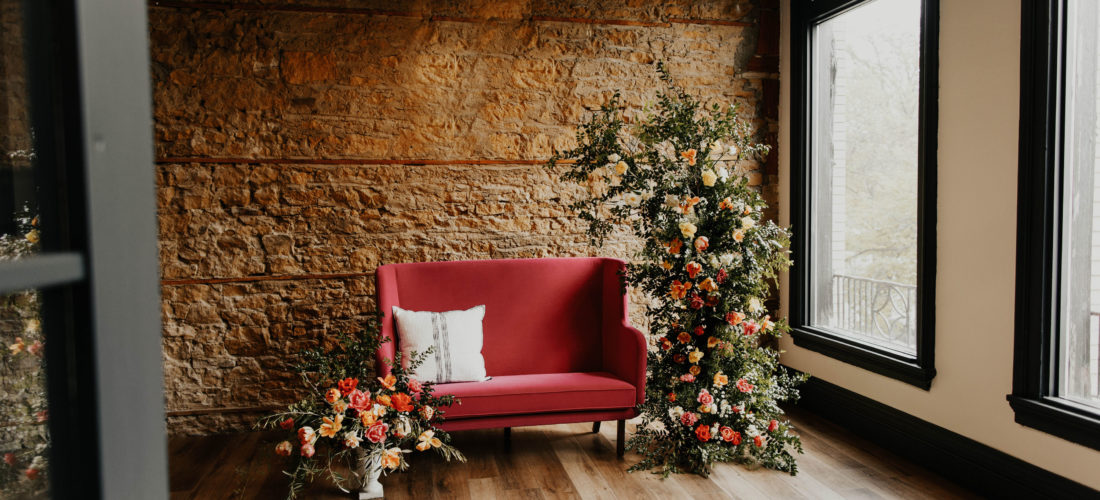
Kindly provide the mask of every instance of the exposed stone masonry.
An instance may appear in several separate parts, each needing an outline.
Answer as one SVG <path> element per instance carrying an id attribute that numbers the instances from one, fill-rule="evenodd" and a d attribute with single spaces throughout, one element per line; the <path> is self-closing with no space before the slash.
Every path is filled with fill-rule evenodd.
<path id="1" fill-rule="evenodd" d="M 763 136 L 774 141 L 777 94 L 778 10 L 771 1 L 569 2 L 348 2 L 316 0 L 197 5 L 162 1 L 150 8 L 157 150 L 166 396 L 172 433 L 222 432 L 250 422 L 257 408 L 288 403 L 297 385 L 287 368 L 288 353 L 340 331 L 352 331 L 374 312 L 374 269 L 383 262 L 591 255 L 630 256 L 634 241 L 621 234 L 602 250 L 589 247 L 578 220 L 565 207 L 580 191 L 560 183 L 539 165 L 556 149 L 572 146 L 574 127 L 619 88 L 630 105 L 639 110 L 659 87 L 652 62 L 665 59 L 678 81 L 704 100 L 723 103 L 739 101 L 755 116 Z M 752 177 L 774 204 L 776 177 L 773 158 Z M 633 321 L 645 325 L 636 306 Z"/>

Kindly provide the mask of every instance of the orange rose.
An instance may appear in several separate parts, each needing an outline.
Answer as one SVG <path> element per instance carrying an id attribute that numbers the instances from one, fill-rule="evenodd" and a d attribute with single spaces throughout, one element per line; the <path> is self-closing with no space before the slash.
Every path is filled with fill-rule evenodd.
<path id="1" fill-rule="evenodd" d="M 335 388 L 330 388 L 325 395 L 325 399 L 328 403 L 332 404 L 336 402 L 341 396 L 340 391 Z"/>
<path id="2" fill-rule="evenodd" d="M 691 374 L 696 376 L 700 374 L 701 368 L 697 365 L 692 365 L 688 370 Z"/>
<path id="3" fill-rule="evenodd" d="M 689 343 L 691 340 L 691 335 L 686 332 L 680 332 L 677 337 L 677 340 L 682 343 Z"/>
<path id="4" fill-rule="evenodd" d="M 728 197 L 722 200 L 721 200 L 718 206 L 719 210 L 726 209 L 733 210 L 734 206 L 731 200 Z"/>
<path id="5" fill-rule="evenodd" d="M 409 412 L 414 410 L 414 406 L 410 404 L 411 402 L 411 397 L 404 393 L 397 393 L 392 396 L 392 402 L 394 410 L 401 412 Z"/>
<path id="6" fill-rule="evenodd" d="M 672 348 L 672 344 L 670 340 L 666 337 L 662 337 L 660 341 L 660 343 L 661 349 L 666 351 L 671 349 Z"/>
<path id="7" fill-rule="evenodd" d="M 710 427 L 706 425 L 700 425 L 696 430 L 695 434 L 700 441 L 707 441 L 711 439 Z"/>
<path id="8" fill-rule="evenodd" d="M 715 386 L 721 387 L 728 384 L 728 376 L 720 372 L 715 374 L 713 378 L 713 382 Z"/>
<path id="9" fill-rule="evenodd" d="M 699 284 L 699 288 L 708 292 L 713 292 L 718 289 L 718 285 L 714 281 L 714 280 L 708 277 Z"/>
<path id="10" fill-rule="evenodd" d="M 368 427 L 372 426 L 377 420 L 377 416 L 373 412 L 369 411 L 360 412 L 359 417 L 363 426 Z"/>
<path id="11" fill-rule="evenodd" d="M 688 161 L 688 164 L 692 166 L 696 165 L 696 160 L 697 152 L 694 148 L 680 153 L 680 156 Z"/>
<path id="12" fill-rule="evenodd" d="M 682 242 L 679 238 L 675 238 L 666 245 L 668 249 L 668 253 L 675 255 L 679 255 L 681 251 L 682 246 Z"/>
<path id="13" fill-rule="evenodd" d="M 389 390 L 395 390 L 396 378 L 391 374 L 383 378 L 379 377 L 378 379 L 385 388 Z"/>
<path id="14" fill-rule="evenodd" d="M 693 261 L 685 264 L 685 269 L 689 277 L 693 279 L 701 272 L 702 266 L 698 263 Z"/>
<path id="15" fill-rule="evenodd" d="M 693 207 L 701 201 L 701 198 L 697 197 L 692 197 L 684 200 L 680 205 L 680 210 L 683 214 L 687 215 L 693 212 Z"/>
<path id="16" fill-rule="evenodd" d="M 687 294 L 688 290 L 692 288 L 693 284 L 690 282 L 682 283 L 678 280 L 674 280 L 670 288 L 669 295 L 675 299 L 680 299 L 684 298 Z"/>
<path id="17" fill-rule="evenodd" d="M 745 314 L 738 312 L 732 311 L 727 314 L 725 319 L 731 326 L 735 326 L 741 323 L 745 318 Z"/>
<path id="18" fill-rule="evenodd" d="M 707 343 L 707 347 L 712 349 L 720 342 L 718 338 L 712 336 L 708 338 Z"/>
<path id="19" fill-rule="evenodd" d="M 380 395 L 376 397 L 376 402 L 381 405 L 387 407 L 392 407 L 391 397 L 387 395 Z"/>
<path id="20" fill-rule="evenodd" d="M 661 266 L 661 267 L 667 271 L 667 270 L 671 270 L 673 268 L 673 264 L 667 261 L 662 261 Z"/>

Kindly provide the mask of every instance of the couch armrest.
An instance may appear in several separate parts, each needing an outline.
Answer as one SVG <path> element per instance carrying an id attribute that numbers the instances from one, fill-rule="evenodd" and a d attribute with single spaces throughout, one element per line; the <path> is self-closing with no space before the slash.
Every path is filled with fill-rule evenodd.
<path id="1" fill-rule="evenodd" d="M 636 404 L 641 405 L 645 398 L 645 389 L 647 358 L 647 342 L 643 334 L 637 329 L 624 322 L 616 327 L 604 332 L 604 350 L 603 354 L 605 370 L 628 382 L 634 384 L 637 390 Z"/>
<path id="2" fill-rule="evenodd" d="M 383 340 L 390 339 L 382 344 L 376 353 L 375 369 L 378 376 L 387 376 L 391 371 L 387 362 L 392 362 L 395 355 L 397 341 L 392 312 L 392 306 L 398 305 L 398 292 L 395 271 L 391 266 L 379 266 L 376 272 L 377 305 L 380 319 L 380 335 Z"/>

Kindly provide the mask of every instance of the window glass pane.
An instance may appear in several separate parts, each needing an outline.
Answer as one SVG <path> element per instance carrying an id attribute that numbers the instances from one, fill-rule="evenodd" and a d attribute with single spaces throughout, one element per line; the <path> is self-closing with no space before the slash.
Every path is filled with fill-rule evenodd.
<path id="1" fill-rule="evenodd" d="M 1100 55 L 1097 30 L 1100 26 L 1100 9 L 1093 0 L 1069 0 L 1067 7 L 1064 135 L 1063 140 L 1063 194 L 1061 259 L 1062 263 L 1060 314 L 1060 334 L 1056 341 L 1059 354 L 1059 370 L 1056 376 L 1056 393 L 1063 397 L 1099 407 L 1100 361 L 1100 160 L 1100 139 L 1100 121 L 1097 113 L 1100 96 Z"/>
<path id="2" fill-rule="evenodd" d="M 0 454 L 4 457 L 0 467 L 0 498 L 48 498 L 47 464 L 49 439 L 47 425 L 44 349 L 40 315 L 40 293 L 30 290 L 0 296 L 0 343 L 4 349 L 0 353 Z"/>
<path id="3" fill-rule="evenodd" d="M 27 73 L 24 59 L 21 2 L 17 0 L 0 0 L 0 260 L 13 259 L 36 251 L 38 238 L 34 179 L 32 165 L 34 157 L 28 105 Z"/>
<path id="4" fill-rule="evenodd" d="M 814 26 L 812 61 L 812 108 L 811 279 L 810 288 L 811 324 L 857 340 L 909 354 L 916 354 L 917 282 L 917 202 L 920 28 L 921 9 L 920 0 L 872 0 Z"/>

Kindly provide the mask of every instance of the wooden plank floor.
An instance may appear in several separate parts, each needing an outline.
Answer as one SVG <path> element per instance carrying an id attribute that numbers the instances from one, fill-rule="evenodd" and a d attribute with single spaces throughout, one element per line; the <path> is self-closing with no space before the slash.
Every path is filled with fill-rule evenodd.
<path id="1" fill-rule="evenodd" d="M 665 480 L 648 473 L 628 473 L 624 470 L 638 458 L 629 452 L 623 461 L 615 457 L 614 423 L 605 424 L 599 434 L 591 434 L 591 423 L 513 428 L 511 447 L 506 446 L 501 429 L 454 432 L 455 445 L 467 455 L 468 463 L 448 463 L 431 454 L 416 454 L 409 473 L 391 475 L 382 479 L 388 499 L 435 498 L 473 499 L 514 498 L 544 499 L 559 498 L 603 499 L 724 498 L 746 499 L 769 498 L 817 499 L 972 498 L 972 494 L 916 464 L 904 460 L 812 414 L 796 411 L 791 417 L 803 439 L 806 454 L 799 456 L 800 473 L 795 477 L 764 469 L 750 470 L 737 466 L 719 463 L 710 479 L 692 475 L 677 475 Z M 273 453 L 274 445 L 284 434 L 250 433 L 224 436 L 180 437 L 170 439 L 170 486 L 172 499 L 275 499 L 285 497 L 286 477 L 276 467 L 282 460 Z M 353 497 L 320 480 L 303 495 L 310 499 L 345 499 Z"/>

